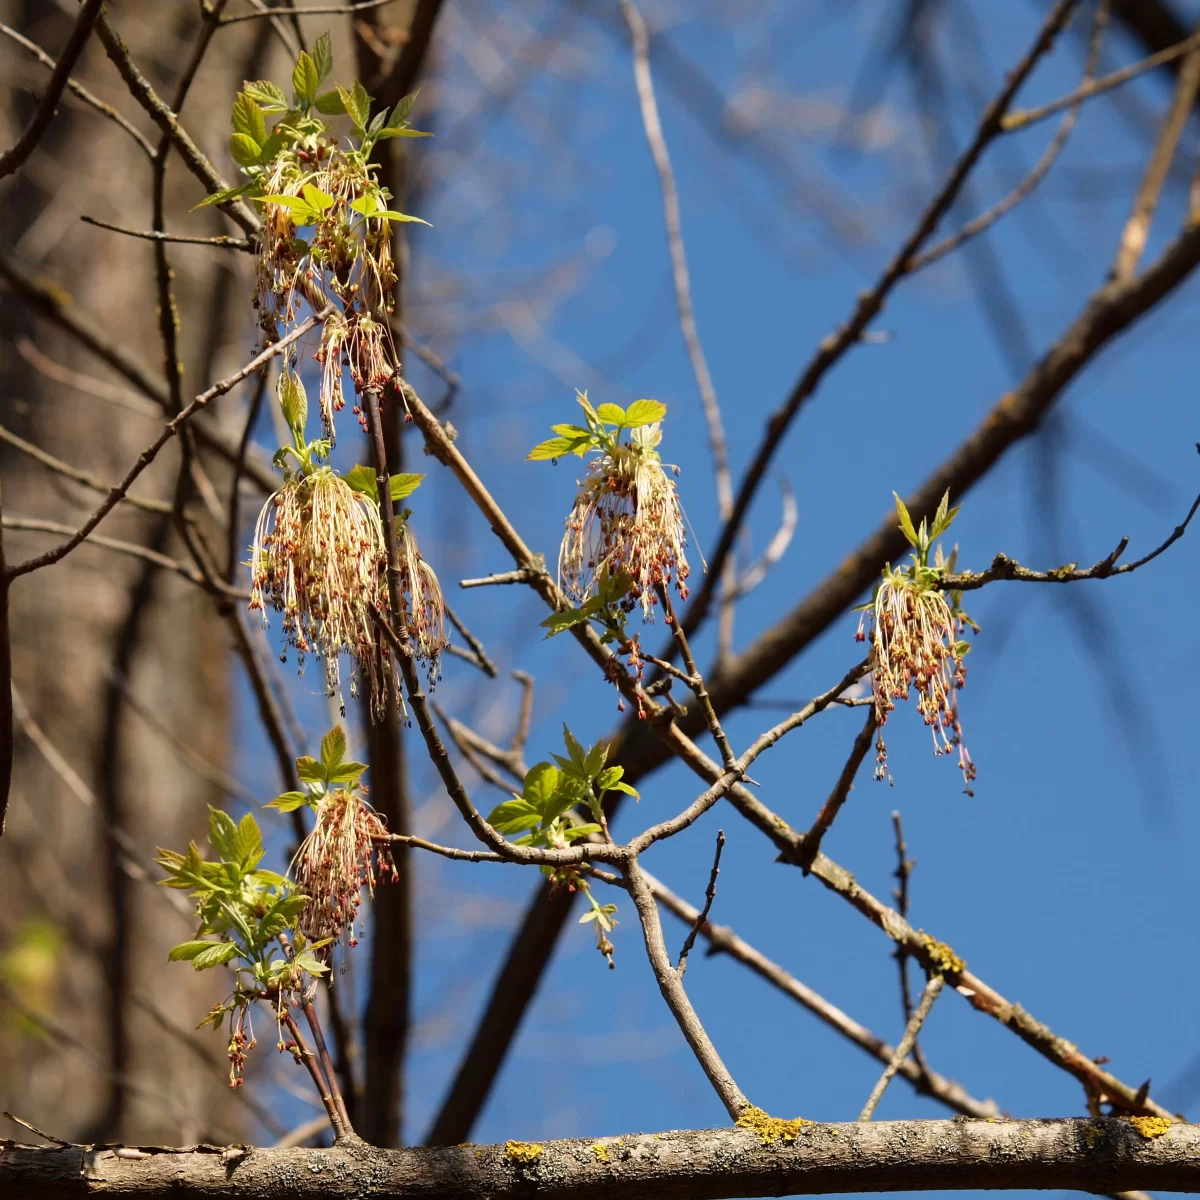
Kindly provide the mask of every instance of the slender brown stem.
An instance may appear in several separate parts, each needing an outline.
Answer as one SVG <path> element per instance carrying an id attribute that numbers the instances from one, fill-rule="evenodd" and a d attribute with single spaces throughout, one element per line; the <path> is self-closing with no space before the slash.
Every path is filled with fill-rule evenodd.
<path id="1" fill-rule="evenodd" d="M 876 727 L 874 707 L 869 707 L 866 722 L 855 740 L 849 757 L 832 792 L 817 815 L 812 826 L 804 836 L 805 853 L 814 856 L 819 852 L 822 841 L 852 789 L 854 780 L 870 748 Z"/>
<path id="2" fill-rule="evenodd" d="M 918 1034 L 944 985 L 944 978 L 938 974 L 929 978 L 917 1008 L 910 1019 L 892 1058 L 871 1093 L 858 1118 L 862 1122 L 869 1121 L 893 1077 L 914 1046 Z"/>
<path id="3" fill-rule="evenodd" d="M 716 884 L 719 873 L 721 857 L 726 841 L 724 830 L 718 830 L 714 859 L 706 892 L 704 907 L 697 915 L 681 949 L 676 970 L 681 980 L 686 970 L 688 957 L 694 945 L 700 929 L 707 921 L 716 893 Z"/>
<path id="4" fill-rule="evenodd" d="M 311 999 L 306 998 L 303 1002 L 302 1009 L 314 1039 L 321 1068 L 333 1102 L 343 1125 L 343 1136 L 354 1136 L 354 1131 L 345 1102 L 317 1013 Z"/>
<path id="5" fill-rule="evenodd" d="M 701 674 L 692 655 L 686 634 L 674 610 L 668 588 L 662 584 L 658 584 L 657 591 L 688 674 L 687 682 L 701 707 L 710 731 L 720 751 L 723 762 L 727 770 L 733 767 L 736 760 L 727 737 L 713 706 Z"/>
<path id="6" fill-rule="evenodd" d="M 296 1047 L 296 1056 L 309 1072 L 329 1119 L 336 1141 L 348 1136 L 342 1121 L 341 1114 L 335 1102 L 321 1067 L 314 1052 L 308 1047 L 299 1028 L 291 1014 L 285 1006 L 283 1010 L 283 1021 Z"/>
<path id="7" fill-rule="evenodd" d="M 700 1021 L 683 987 L 681 973 L 674 968 L 666 948 L 657 906 L 634 854 L 622 860 L 621 867 L 629 894 L 638 914 L 649 959 L 662 995 L 704 1072 L 732 1119 L 736 1121 L 749 1103 L 733 1079 Z"/>

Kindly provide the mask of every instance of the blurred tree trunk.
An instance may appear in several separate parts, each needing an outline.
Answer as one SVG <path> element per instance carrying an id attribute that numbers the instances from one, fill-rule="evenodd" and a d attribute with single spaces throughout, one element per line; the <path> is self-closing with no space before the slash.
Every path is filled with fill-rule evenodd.
<path id="1" fill-rule="evenodd" d="M 22 577 L 13 588 L 14 684 L 32 717 L 97 799 L 91 811 L 17 725 L 13 796 L 0 861 L 0 996 L 0 1104 L 64 1138 L 186 1143 L 247 1135 L 246 1108 L 233 1104 L 224 1082 L 223 1039 L 191 1032 L 195 1016 L 220 998 L 221 974 L 163 970 L 169 946 L 192 933 L 191 922 L 150 879 L 134 880 L 106 832 L 106 818 L 129 833 L 147 862 L 157 846 L 203 841 L 207 804 L 223 802 L 222 792 L 183 761 L 162 726 L 208 763 L 224 765 L 229 755 L 231 678 L 226 632 L 209 597 L 182 578 L 123 556 L 85 545 L 54 569 Z M 150 228 L 152 172 L 147 158 L 125 132 L 69 95 L 28 167 L 1 186 L 3 248 L 70 293 L 71 299 L 161 376 L 163 359 L 155 311 L 153 245 L 79 223 L 80 211 L 132 228 Z M 113 483 L 162 426 L 160 416 L 132 411 L 48 377 L 19 353 L 25 338 L 54 364 L 124 388 L 122 381 L 9 293 L 0 289 L 0 368 L 7 385 L 0 394 L 0 422 L 60 458 Z M 242 361 L 249 323 L 228 320 L 247 284 L 247 266 L 226 251 L 172 245 L 186 399 Z M 184 109 L 191 131 L 223 162 L 230 97 L 249 66 L 268 54 L 266 21 L 222 31 L 219 51 L 208 55 Z M 198 5 L 171 5 L 169 19 L 154 0 L 113 4 L 109 16 L 157 90 L 170 97 L 199 27 Z M 5 515 L 47 514 L 76 527 L 99 498 L 4 445 Z M 0 38 L 0 142 L 8 146 L 23 125 L 49 72 L 18 46 Z M 0 0 L 0 17 L 55 55 L 71 27 L 69 8 L 33 0 Z M 92 40 L 74 77 L 117 107 L 157 144 L 159 135 L 133 106 L 97 41 Z M 183 555 L 168 518 L 121 506 L 100 532 Z M 179 451 L 172 447 L 138 485 L 141 494 L 173 499 Z M 167 174 L 168 212 L 180 215 L 200 198 L 195 181 L 172 159 Z M 54 543 L 43 535 L 10 531 L 5 542 L 12 562 Z M 187 220 L 189 232 L 218 232 L 211 209 Z M 223 505 L 228 481 L 219 463 L 204 460 Z M 221 410 L 233 428 L 245 393 L 234 392 Z M 129 707 L 126 690 L 160 728 Z"/>

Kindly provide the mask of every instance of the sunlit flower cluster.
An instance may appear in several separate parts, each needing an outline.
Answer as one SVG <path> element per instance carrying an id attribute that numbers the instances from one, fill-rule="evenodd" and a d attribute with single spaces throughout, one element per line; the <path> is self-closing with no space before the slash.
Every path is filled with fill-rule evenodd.
<path id="1" fill-rule="evenodd" d="M 931 732 L 935 756 L 957 750 L 968 792 L 977 772 L 963 741 L 956 694 L 965 685 L 964 644 L 959 641 L 963 623 L 954 613 L 944 594 L 926 580 L 902 571 L 886 571 L 870 610 L 871 616 L 871 663 L 876 724 L 878 729 L 876 779 L 889 778 L 882 729 L 897 700 L 907 700 L 913 687 L 917 692 L 917 708 Z M 857 636 L 859 640 L 866 640 L 864 610 Z"/>
<path id="2" fill-rule="evenodd" d="M 383 583 L 386 549 L 378 502 L 354 490 L 327 465 L 307 474 L 293 473 L 263 507 L 256 525 L 251 564 L 251 609 L 265 613 L 268 607 L 282 613 L 284 636 L 302 657 L 310 653 L 324 660 L 329 694 L 336 695 L 341 687 L 340 657 L 347 654 L 368 680 L 374 705 L 386 701 L 383 672 L 394 670 L 378 638 L 371 611 L 384 611 Z"/>
<path id="3" fill-rule="evenodd" d="M 600 457 L 589 462 L 566 526 L 559 557 L 560 586 L 578 601 L 591 594 L 601 573 L 628 577 L 633 584 L 623 604 L 628 612 L 639 601 L 647 618 L 657 601 L 656 588 L 674 585 L 683 600 L 689 595 L 686 583 L 690 571 L 685 554 L 685 526 L 674 481 L 667 476 L 657 450 L 662 435 L 658 421 L 632 430 L 626 443 L 615 444 Z"/>
<path id="4" fill-rule="evenodd" d="M 355 932 L 364 886 L 373 899 L 376 883 L 397 878 L 396 868 L 387 842 L 385 822 L 359 793 L 339 789 L 324 795 L 316 809 L 314 826 L 297 853 L 294 865 L 296 884 L 311 900 L 299 919 L 302 931 L 313 944 L 329 938 L 337 940 L 348 934 L 348 944 L 354 947 L 362 933 L 361 920 Z"/>

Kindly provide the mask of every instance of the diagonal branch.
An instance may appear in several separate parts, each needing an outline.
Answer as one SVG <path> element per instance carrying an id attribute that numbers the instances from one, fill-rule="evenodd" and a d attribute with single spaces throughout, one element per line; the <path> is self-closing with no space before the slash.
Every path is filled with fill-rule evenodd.
<path id="1" fill-rule="evenodd" d="M 136 1200 L 164 1195 L 190 1200 L 228 1195 L 232 1187 L 250 1200 L 286 1195 L 297 1200 L 336 1200 L 361 1195 L 364 1174 L 377 1200 L 408 1200 L 415 1195 L 500 1200 L 537 1195 L 543 1200 L 723 1200 L 728 1198 L 856 1192 L 1028 1188 L 1105 1192 L 1138 1188 L 1195 1193 L 1200 1190 L 1200 1126 L 1174 1122 L 1162 1133 L 1150 1125 L 1145 1133 L 1126 1119 L 1071 1119 L 1031 1120 L 944 1120 L 792 1125 L 773 1137 L 738 1128 L 634 1134 L 616 1138 L 387 1151 L 351 1143 L 322 1150 L 200 1146 L 184 1148 L 33 1146 L 0 1140 L 0 1186 L 7 1200 L 42 1200 L 47 1194 L 103 1195 L 111 1200 Z"/>
<path id="2" fill-rule="evenodd" d="M 75 26 L 55 66 L 46 90 L 32 119 L 14 146 L 8 151 L 0 155 L 0 179 L 12 174 L 23 165 L 45 133 L 54 115 L 73 68 L 83 50 L 102 9 L 104 0 L 85 0 L 79 12 Z"/>

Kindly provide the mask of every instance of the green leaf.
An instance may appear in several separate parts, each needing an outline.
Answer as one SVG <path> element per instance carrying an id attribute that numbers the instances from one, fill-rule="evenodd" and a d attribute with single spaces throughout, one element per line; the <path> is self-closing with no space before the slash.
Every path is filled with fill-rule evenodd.
<path id="1" fill-rule="evenodd" d="M 536 446 L 526 456 L 526 461 L 540 461 L 558 458 L 572 451 L 576 443 L 575 439 L 564 437 L 557 437 L 543 442 Z"/>
<path id="2" fill-rule="evenodd" d="M 247 870 L 252 870 L 264 853 L 260 829 L 252 813 L 247 812 L 238 824 L 231 843 L 232 855 Z"/>
<path id="3" fill-rule="evenodd" d="M 376 132 L 376 140 L 385 140 L 398 137 L 409 138 L 421 138 L 434 136 L 429 132 L 416 130 L 408 128 L 400 128 L 384 127 Z"/>
<path id="4" fill-rule="evenodd" d="M 397 222 L 420 223 L 432 227 L 431 223 L 421 218 L 408 214 L 401 213 L 397 211 L 388 209 L 380 209 L 371 215 L 371 219 L 384 219 Z"/>
<path id="5" fill-rule="evenodd" d="M 261 147 L 259 161 L 264 165 L 271 163 L 289 143 L 290 139 L 279 132 L 272 132 Z"/>
<path id="6" fill-rule="evenodd" d="M 529 769 L 524 778 L 523 785 L 523 797 L 540 812 L 544 810 L 546 804 L 551 798 L 559 781 L 559 772 L 551 763 L 539 762 Z"/>
<path id="7" fill-rule="evenodd" d="M 399 101 L 393 110 L 387 125 L 388 129 L 400 129 L 407 123 L 420 92 L 420 88 L 406 95 Z"/>
<path id="8" fill-rule="evenodd" d="M 206 949 L 192 958 L 193 967 L 197 971 L 208 969 L 228 962 L 239 955 L 238 946 L 232 942 L 222 942 L 211 945 Z"/>
<path id="9" fill-rule="evenodd" d="M 359 779 L 368 768 L 367 764 L 353 760 L 343 760 L 337 767 L 331 768 L 327 771 L 327 782 L 332 784 L 355 781 Z"/>
<path id="10" fill-rule="evenodd" d="M 209 813 L 208 839 L 211 846 L 222 859 L 235 859 L 237 856 L 234 845 L 237 828 L 231 817 L 222 810 L 210 806 Z"/>
<path id="11" fill-rule="evenodd" d="M 171 962 L 180 961 L 190 961 L 194 959 L 201 953 L 221 943 L 215 943 L 210 940 L 191 940 L 178 944 L 170 949 L 167 960 Z"/>
<path id="12" fill-rule="evenodd" d="M 909 512 L 903 501 L 895 491 L 893 491 L 897 513 L 899 517 L 899 528 L 912 546 L 918 547 L 920 543 Z"/>
<path id="13" fill-rule="evenodd" d="M 495 807 L 486 819 L 497 831 L 503 834 L 519 833 L 536 827 L 541 823 L 542 815 L 539 809 L 523 798 L 516 797 Z"/>
<path id="14" fill-rule="evenodd" d="M 371 468 L 361 464 L 357 464 L 342 476 L 353 491 L 369 496 L 378 502 L 378 489 L 376 472 Z"/>
<path id="15" fill-rule="evenodd" d="M 635 788 L 628 784 L 623 782 L 616 782 L 609 787 L 608 790 L 615 790 L 633 796 L 635 799 L 640 801 L 640 795 Z"/>
<path id="16" fill-rule="evenodd" d="M 236 187 L 228 188 L 211 193 L 193 207 L 192 211 L 209 206 L 225 204 L 244 195 L 258 186 L 257 180 L 251 180 Z"/>
<path id="17" fill-rule="evenodd" d="M 293 965 L 310 974 L 318 976 L 328 972 L 329 967 L 321 962 L 314 954 L 305 952 L 296 955 L 293 961 Z"/>
<path id="18" fill-rule="evenodd" d="M 584 781 L 561 772 L 552 796 L 543 805 L 543 823 L 548 824 L 570 808 L 586 799 L 588 795 L 588 789 Z"/>
<path id="19" fill-rule="evenodd" d="M 960 659 L 966 656 L 972 648 L 972 644 L 964 640 L 955 643 L 954 648 L 954 655 Z"/>
<path id="20" fill-rule="evenodd" d="M 333 206 L 336 202 L 334 197 L 311 184 L 305 184 L 302 188 L 302 194 L 309 207 L 318 212 L 322 212 Z"/>
<path id="21" fill-rule="evenodd" d="M 949 507 L 949 490 L 943 496 L 934 519 L 930 535 L 932 539 L 936 538 L 947 531 L 960 511 L 962 506 Z"/>
<path id="22" fill-rule="evenodd" d="M 264 116 L 260 106 L 244 91 L 237 94 L 232 111 L 232 126 L 234 131 L 249 136 L 259 147 L 265 142 L 267 136 Z"/>
<path id="23" fill-rule="evenodd" d="M 631 404 L 625 412 L 625 425 L 632 428 L 644 426 L 664 419 L 667 409 L 665 404 L 654 400 L 640 399 Z"/>
<path id="24" fill-rule="evenodd" d="M 243 92 L 259 105 L 267 112 L 286 112 L 288 108 L 286 96 L 282 89 L 272 81 L 266 80 L 244 82 Z"/>
<path id="25" fill-rule="evenodd" d="M 587 754 L 582 745 L 564 722 L 563 729 L 564 743 L 569 755 L 570 762 L 582 772 L 586 771 Z"/>
<path id="26" fill-rule="evenodd" d="M 311 104 L 316 95 L 321 79 L 319 71 L 312 57 L 306 52 L 301 52 L 294 69 L 292 79 L 294 90 L 299 101 L 305 105 Z"/>
<path id="27" fill-rule="evenodd" d="M 310 207 L 306 200 L 299 197 L 282 194 L 270 194 L 256 197 L 256 202 L 264 205 L 270 203 L 285 207 L 295 211 L 307 213 Z"/>
<path id="28" fill-rule="evenodd" d="M 618 405 L 611 403 L 604 403 L 598 407 L 597 414 L 600 419 L 608 424 L 623 425 L 627 423 L 626 411 Z"/>
<path id="29" fill-rule="evenodd" d="M 341 90 L 336 84 L 334 89 L 318 95 L 314 101 L 314 107 L 323 114 L 333 116 L 340 115 L 346 112 L 345 104 L 340 94 Z"/>
<path id="30" fill-rule="evenodd" d="M 385 126 L 387 118 L 387 110 L 383 109 L 372 119 L 367 129 L 368 136 L 377 135 Z"/>
<path id="31" fill-rule="evenodd" d="M 245 133 L 235 133 L 231 134 L 229 143 L 231 155 L 236 163 L 241 166 L 250 166 L 258 163 L 262 150 L 261 144 Z"/>
<path id="32" fill-rule="evenodd" d="M 318 82 L 324 81 L 332 71 L 333 57 L 329 32 L 325 32 L 317 38 L 312 50 L 311 56 L 318 73 Z"/>
<path id="33" fill-rule="evenodd" d="M 321 763 L 327 773 L 341 763 L 345 756 L 347 748 L 347 738 L 340 724 L 334 726 L 323 738 L 321 744 Z"/>
<path id="34" fill-rule="evenodd" d="M 307 416 L 307 396 L 303 383 L 298 374 L 288 368 L 279 374 L 277 389 L 278 400 L 286 423 L 299 442 L 303 440 Z"/>
<path id="35" fill-rule="evenodd" d="M 299 791 L 286 791 L 267 804 L 263 807 L 275 809 L 284 813 L 293 811 L 303 806 L 310 804 L 310 799 L 307 793 Z"/>
<path id="36" fill-rule="evenodd" d="M 413 493 L 420 485 L 425 476 L 425 474 L 405 473 L 390 476 L 389 486 L 390 496 L 393 501 L 400 501 Z"/>
<path id="37" fill-rule="evenodd" d="M 300 780 L 306 782 L 325 782 L 325 776 L 323 767 L 316 759 L 309 756 L 302 756 L 296 760 L 297 774 Z"/>
<path id="38" fill-rule="evenodd" d="M 362 84 L 356 80 L 351 89 L 346 89 L 336 84 L 336 91 L 346 113 L 350 118 L 356 130 L 361 133 L 365 131 L 368 123 L 371 99 Z"/>
<path id="39" fill-rule="evenodd" d="M 371 191 L 350 202 L 350 208 L 366 216 L 371 216 L 378 211 L 380 204 L 378 196 Z"/>
<path id="40" fill-rule="evenodd" d="M 585 622 L 589 619 L 589 613 L 581 608 L 557 612 L 552 614 L 540 623 L 541 627 L 548 628 L 547 638 L 552 637 L 568 629 Z"/>
<path id="41" fill-rule="evenodd" d="M 616 765 L 601 770 L 596 779 L 596 786 L 599 791 L 612 790 L 617 782 L 624 776 L 624 766 Z"/>
<path id="42" fill-rule="evenodd" d="M 563 833 L 564 839 L 570 844 L 601 832 L 603 827 L 593 822 L 567 828 Z"/>
<path id="43" fill-rule="evenodd" d="M 588 750 L 584 765 L 585 770 L 589 777 L 595 777 L 602 771 L 607 758 L 608 748 L 605 742 L 600 740 Z"/>

